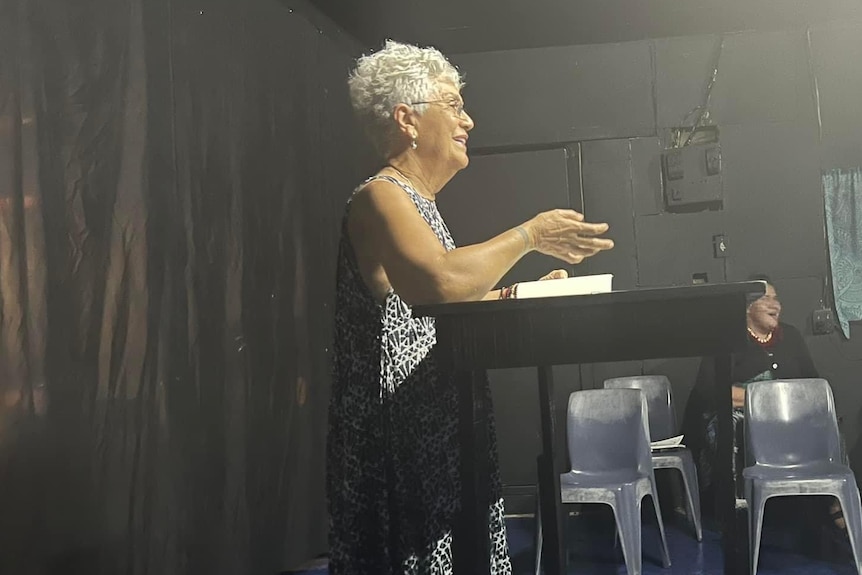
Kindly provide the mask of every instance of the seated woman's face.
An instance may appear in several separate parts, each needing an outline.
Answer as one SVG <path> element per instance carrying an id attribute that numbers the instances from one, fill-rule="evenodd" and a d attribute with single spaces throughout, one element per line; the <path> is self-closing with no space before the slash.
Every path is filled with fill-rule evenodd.
<path id="1" fill-rule="evenodd" d="M 778 325 L 781 308 L 781 304 L 777 297 L 776 291 L 772 285 L 767 284 L 766 291 L 764 295 L 749 306 L 747 317 L 750 328 L 765 332 L 770 332 L 775 329 Z"/>

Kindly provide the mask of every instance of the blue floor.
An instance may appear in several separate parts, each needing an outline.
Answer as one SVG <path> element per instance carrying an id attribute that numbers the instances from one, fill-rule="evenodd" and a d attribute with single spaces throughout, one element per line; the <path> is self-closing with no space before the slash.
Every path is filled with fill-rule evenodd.
<path id="1" fill-rule="evenodd" d="M 672 565 L 669 569 L 662 568 L 658 530 L 652 523 L 643 525 L 643 575 L 724 575 L 720 534 L 713 530 L 704 529 L 702 542 L 698 542 L 688 527 L 681 522 L 665 526 Z M 614 546 L 613 523 L 592 520 L 587 527 L 586 520 L 570 519 L 568 527 L 568 573 L 588 575 L 625 575 L 626 571 L 621 550 Z M 796 574 L 817 575 L 855 575 L 856 571 L 851 564 L 838 565 L 798 552 L 798 544 L 793 537 L 772 532 L 764 534 L 758 571 L 760 575 Z M 510 549 L 515 575 L 526 575 L 533 573 L 534 549 L 533 520 L 528 518 L 507 520 Z"/>
<path id="2" fill-rule="evenodd" d="M 682 516 L 665 522 L 672 565 L 668 570 L 661 567 L 658 531 L 654 523 L 646 520 L 643 527 L 643 575 L 724 575 L 720 535 L 713 529 L 704 529 L 703 542 L 698 542 Z M 857 570 L 848 562 L 840 563 L 818 557 L 818 545 L 811 530 L 800 529 L 798 524 L 780 517 L 769 525 L 764 526 L 758 575 L 855 575 Z M 568 573 L 580 575 L 627 575 L 621 551 L 614 543 L 614 525 L 612 515 L 600 506 L 590 506 L 582 514 L 569 517 L 567 524 L 567 545 Z M 533 574 L 534 554 L 534 520 L 530 517 L 507 518 L 509 546 L 515 575 Z M 328 571 L 324 564 L 302 571 L 293 572 L 297 575 L 327 575 Z M 644 508 L 644 518 L 653 512 L 647 503 Z"/>

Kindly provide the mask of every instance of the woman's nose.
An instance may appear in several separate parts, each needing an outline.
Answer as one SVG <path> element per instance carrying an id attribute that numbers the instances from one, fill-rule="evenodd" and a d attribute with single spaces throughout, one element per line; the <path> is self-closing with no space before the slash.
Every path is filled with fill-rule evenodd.
<path id="1" fill-rule="evenodd" d="M 474 128 L 475 124 L 471 116 L 465 110 L 463 113 L 462 123 L 463 123 L 465 130 L 469 131 Z"/>

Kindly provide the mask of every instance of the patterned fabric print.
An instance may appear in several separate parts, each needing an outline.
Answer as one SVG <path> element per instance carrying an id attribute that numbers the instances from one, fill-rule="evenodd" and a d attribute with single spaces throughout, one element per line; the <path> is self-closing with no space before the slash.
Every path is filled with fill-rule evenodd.
<path id="1" fill-rule="evenodd" d="M 391 290 L 382 305 L 375 301 L 363 281 L 346 231 L 345 213 L 338 261 L 333 385 L 327 448 L 327 482 L 330 518 L 330 574 L 335 575 L 452 575 L 452 529 L 459 507 L 459 452 L 457 438 L 457 393 L 452 380 L 439 374 L 432 350 L 436 340 L 433 319 L 412 317 L 411 308 Z M 492 504 L 489 510 L 492 574 L 507 575 L 512 573 L 507 546 L 493 423 L 490 418 Z M 403 188 L 447 251 L 456 247 L 434 203 L 392 178 L 381 177 Z"/>
<path id="2" fill-rule="evenodd" d="M 838 169 L 822 174 L 830 263 L 837 316 L 845 338 L 850 339 L 850 322 L 862 320 L 862 231 L 859 226 L 862 215 L 862 167 L 852 169 Z"/>
<path id="3" fill-rule="evenodd" d="M 383 323 L 381 337 L 380 371 L 381 375 L 381 395 L 391 395 L 400 384 L 412 373 L 431 350 L 436 341 L 436 332 L 433 318 L 413 318 L 411 308 L 391 290 L 384 303 L 384 318 L 391 320 Z"/>

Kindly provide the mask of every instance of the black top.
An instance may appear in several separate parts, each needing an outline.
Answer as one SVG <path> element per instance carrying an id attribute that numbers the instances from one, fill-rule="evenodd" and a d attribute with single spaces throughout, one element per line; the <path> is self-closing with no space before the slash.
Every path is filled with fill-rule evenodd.
<path id="1" fill-rule="evenodd" d="M 750 338 L 748 348 L 745 353 L 733 355 L 732 379 L 735 384 L 746 382 L 753 379 L 767 371 L 771 371 L 772 377 L 767 379 L 779 379 L 812 378 L 818 377 L 818 373 L 802 336 L 796 328 L 788 324 L 780 323 L 779 328 L 776 332 L 775 341 L 772 345 L 763 345 Z"/>
<path id="2" fill-rule="evenodd" d="M 746 351 L 732 355 L 731 379 L 735 385 L 742 385 L 754 379 L 781 379 L 814 378 L 819 376 L 801 333 L 792 325 L 780 323 L 771 345 L 762 345 L 749 336 Z M 713 397 L 715 371 L 714 358 L 704 358 L 701 362 L 696 381 L 686 406 L 682 432 L 686 435 L 686 444 L 696 450 L 702 433 L 703 416 L 715 412 Z"/>

